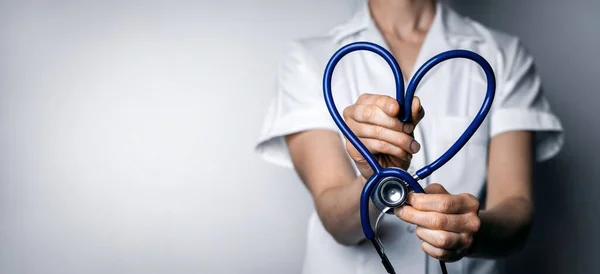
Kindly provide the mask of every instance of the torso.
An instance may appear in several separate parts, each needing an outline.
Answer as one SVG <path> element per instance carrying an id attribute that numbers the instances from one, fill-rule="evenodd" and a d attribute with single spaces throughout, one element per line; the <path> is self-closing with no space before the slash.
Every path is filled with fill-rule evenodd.
<path id="1" fill-rule="evenodd" d="M 408 171 L 412 174 L 417 170 L 433 161 L 448 149 L 471 122 L 483 99 L 486 81 L 478 66 L 466 60 L 444 63 L 433 70 L 421 81 L 416 95 L 421 99 L 426 110 L 426 117 L 415 130 L 415 137 L 422 145 L 422 150 L 414 156 Z M 481 54 L 495 65 L 496 51 L 491 43 L 476 43 L 472 40 L 460 38 L 446 44 L 445 38 L 437 33 L 432 40 L 423 33 L 420 40 L 415 35 L 402 39 L 381 33 L 384 41 L 380 40 L 377 33 L 370 29 L 345 38 L 332 44 L 326 40 L 312 40 L 306 43 L 310 56 L 315 57 L 314 68 L 315 90 L 319 87 L 322 72 L 332 54 L 342 46 L 357 41 L 385 42 L 400 66 L 406 82 L 423 61 L 444 50 L 458 48 L 473 50 Z M 309 224 L 303 274 L 325 273 L 373 273 L 382 271 L 381 260 L 368 242 L 352 247 L 343 246 L 336 242 L 325 229 L 317 214 L 313 212 Z M 345 107 L 355 102 L 357 97 L 364 93 L 377 93 L 395 97 L 395 83 L 388 64 L 380 57 L 368 52 L 359 52 L 343 58 L 331 83 L 338 111 L 342 112 Z M 452 193 L 470 193 L 479 197 L 485 186 L 487 147 L 490 123 L 488 118 L 470 140 L 453 159 L 430 176 L 419 182 L 424 186 L 432 182 L 441 182 Z M 421 240 L 416 236 L 414 227 L 393 217 L 384 218 L 378 231 L 393 264 L 401 268 L 400 273 L 424 273 L 438 269 L 437 261 L 429 259 L 421 250 Z M 465 258 L 461 262 L 447 265 L 450 273 L 463 273 L 469 269 L 476 273 L 490 273 L 494 266 L 492 261 L 482 262 Z"/>

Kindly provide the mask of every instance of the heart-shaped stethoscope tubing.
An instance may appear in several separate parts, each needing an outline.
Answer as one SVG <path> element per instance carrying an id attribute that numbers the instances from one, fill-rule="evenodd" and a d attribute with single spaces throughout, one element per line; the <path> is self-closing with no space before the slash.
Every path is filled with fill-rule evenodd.
<path id="1" fill-rule="evenodd" d="M 374 43 L 358 41 L 348 44 L 339 49 L 330 59 L 325 69 L 323 81 L 323 88 L 325 101 L 330 114 L 336 124 L 343 134 L 364 158 L 373 171 L 373 175 L 368 179 L 363 188 L 360 200 L 360 216 L 362 228 L 366 238 L 372 242 L 389 274 L 395 272 L 385 253 L 382 245 L 371 226 L 369 215 L 369 199 L 382 211 L 401 206 L 405 203 L 409 188 L 418 193 L 425 193 L 418 180 L 424 179 L 446 163 L 459 152 L 485 120 L 494 100 L 496 84 L 494 72 L 490 64 L 481 56 L 474 52 L 466 50 L 451 50 L 438 54 L 427 61 L 418 69 L 409 83 L 405 95 L 402 72 L 396 60 L 388 50 Z M 366 50 L 377 54 L 383 58 L 392 69 L 396 85 L 396 99 L 400 106 L 399 119 L 404 123 L 411 123 L 411 109 L 414 93 L 419 83 L 427 72 L 436 65 L 446 60 L 457 58 L 465 58 L 476 62 L 484 71 L 487 81 L 486 95 L 480 108 L 475 117 L 463 133 L 450 148 L 437 159 L 411 175 L 406 171 L 396 167 L 383 168 L 359 139 L 349 128 L 337 110 L 332 95 L 332 78 L 335 67 L 344 56 L 354 51 Z M 446 273 L 444 263 L 440 261 L 443 272 Z"/>

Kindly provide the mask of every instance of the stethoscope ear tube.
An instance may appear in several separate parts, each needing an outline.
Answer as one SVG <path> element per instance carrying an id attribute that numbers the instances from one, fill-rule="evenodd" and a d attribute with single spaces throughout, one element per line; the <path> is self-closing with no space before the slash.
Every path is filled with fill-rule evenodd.
<path id="1" fill-rule="evenodd" d="M 405 100 L 404 95 L 404 84 L 401 71 L 399 66 L 392 54 L 382 47 L 376 44 L 368 42 L 356 42 L 347 45 L 339 49 L 330 59 L 325 69 L 323 81 L 323 87 L 325 102 L 327 106 L 328 110 L 334 121 L 343 134 L 360 153 L 372 169 L 375 174 L 379 173 L 382 168 L 364 145 L 348 127 L 339 113 L 333 99 L 332 92 L 332 78 L 335 67 L 344 56 L 354 51 L 365 50 L 376 53 L 384 59 L 391 66 L 394 76 L 396 84 L 397 83 L 396 87 L 397 99 L 402 109 L 401 113 L 406 113 L 400 118 L 404 119 L 407 112 L 410 118 L 410 103 L 412 103 L 412 98 Z"/>
<path id="2" fill-rule="evenodd" d="M 470 124 L 450 148 L 437 159 L 428 165 L 420 169 L 416 172 L 416 176 L 420 179 L 424 179 L 445 164 L 459 152 L 470 139 L 481 125 L 487 116 L 491 108 L 495 96 L 496 84 L 495 74 L 491 66 L 485 58 L 474 52 L 466 50 L 451 50 L 439 54 L 433 57 L 421 66 L 409 83 L 407 90 L 407 97 L 412 98 L 419 83 L 427 72 L 440 63 L 444 61 L 456 58 L 463 58 L 471 60 L 478 64 L 483 70 L 486 76 L 487 83 L 486 94 L 483 102 L 478 112 Z"/>
<path id="3" fill-rule="evenodd" d="M 364 145 L 348 127 L 339 113 L 333 99 L 332 90 L 332 78 L 335 67 L 344 56 L 354 51 L 365 50 L 375 53 L 383 58 L 391 68 L 396 82 L 396 99 L 401 107 L 400 120 L 408 123 L 411 119 L 411 107 L 414 94 L 419 83 L 428 71 L 441 62 L 456 58 L 465 58 L 473 61 L 481 67 L 486 75 L 487 85 L 485 98 L 479 110 L 474 119 L 463 133 L 448 150 L 437 159 L 416 172 L 417 179 L 424 179 L 447 162 L 460 151 L 482 124 L 491 108 L 495 96 L 496 82 L 494 71 L 486 59 L 474 52 L 466 50 L 452 50 L 441 53 L 431 58 L 419 68 L 409 83 L 405 94 L 402 72 L 396 60 L 388 50 L 376 44 L 368 42 L 353 42 L 339 49 L 330 59 L 325 69 L 323 81 L 323 93 L 328 110 L 334 121 L 342 133 L 361 154 L 375 173 L 379 173 L 382 168 Z"/>

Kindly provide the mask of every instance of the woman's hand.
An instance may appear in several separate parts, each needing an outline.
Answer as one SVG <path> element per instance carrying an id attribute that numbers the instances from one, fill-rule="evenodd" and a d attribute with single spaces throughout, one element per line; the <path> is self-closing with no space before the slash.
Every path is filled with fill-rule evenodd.
<path id="1" fill-rule="evenodd" d="M 396 215 L 401 219 L 407 222 L 417 225 L 416 232 L 417 236 L 423 241 L 422 248 L 426 253 L 435 258 L 445 261 L 451 262 L 459 260 L 472 251 L 474 240 L 474 235 L 479 231 L 481 222 L 478 215 L 479 209 L 479 200 L 472 195 L 463 193 L 464 194 L 455 195 L 449 194 L 440 184 L 431 184 L 424 189 L 427 194 L 414 193 L 410 193 L 407 198 L 407 205 L 395 209 Z"/>
<path id="2" fill-rule="evenodd" d="M 389 96 L 369 94 L 363 94 L 358 99 L 356 103 L 344 109 L 343 113 L 344 119 L 348 126 L 383 167 L 398 167 L 406 170 L 409 166 L 412 155 L 420 150 L 420 144 L 413 137 L 413 129 L 424 116 L 424 111 L 421 105 L 418 97 L 414 97 L 412 105 L 412 123 L 403 124 L 398 118 L 400 107 L 397 101 L 393 98 Z M 373 174 L 373 172 L 367 162 L 354 146 L 347 139 L 346 144 L 347 151 L 356 164 L 360 172 L 366 180 Z"/>

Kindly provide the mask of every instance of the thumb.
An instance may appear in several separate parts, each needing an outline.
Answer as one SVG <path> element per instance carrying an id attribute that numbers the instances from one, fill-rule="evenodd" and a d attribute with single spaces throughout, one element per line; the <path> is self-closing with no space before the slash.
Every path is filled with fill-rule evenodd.
<path id="1" fill-rule="evenodd" d="M 430 194 L 449 194 L 449 193 L 442 185 L 437 183 L 433 183 L 424 188 L 425 192 L 425 193 Z"/>
<path id="2" fill-rule="evenodd" d="M 424 118 L 425 112 L 425 111 L 422 105 L 421 106 L 421 101 L 419 97 L 414 95 L 411 110 L 412 124 L 416 125 Z"/>

